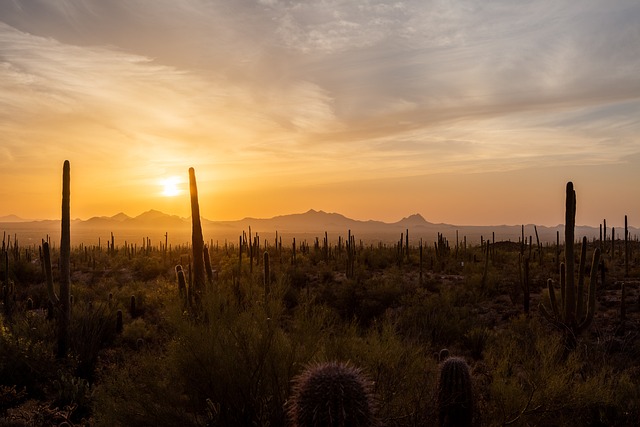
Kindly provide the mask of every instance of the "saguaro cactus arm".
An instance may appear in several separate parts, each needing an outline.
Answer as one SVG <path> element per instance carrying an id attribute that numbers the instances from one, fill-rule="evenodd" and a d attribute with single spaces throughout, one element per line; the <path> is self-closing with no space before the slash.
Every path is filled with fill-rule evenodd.
<path id="1" fill-rule="evenodd" d="M 50 254 L 50 250 L 48 242 L 43 241 L 42 245 L 43 257 L 43 261 L 45 270 L 47 286 L 47 290 L 49 299 L 54 306 L 59 304 L 59 298 L 55 291 L 53 281 L 51 262 Z"/>
<path id="2" fill-rule="evenodd" d="M 596 247 L 593 254 L 591 267 L 589 288 L 587 309 L 586 316 L 582 322 L 578 326 L 577 331 L 580 332 L 586 329 L 591 324 L 595 314 L 596 291 L 597 275 L 597 265 L 599 264 L 600 254 L 600 249 Z"/>

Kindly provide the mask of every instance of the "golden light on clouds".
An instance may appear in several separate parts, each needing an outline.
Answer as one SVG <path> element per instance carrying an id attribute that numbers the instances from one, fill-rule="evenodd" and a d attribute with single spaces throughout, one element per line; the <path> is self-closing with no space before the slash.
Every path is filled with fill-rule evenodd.
<path id="1" fill-rule="evenodd" d="M 397 220 L 417 211 L 428 219 L 472 224 L 554 221 L 548 202 L 571 179 L 582 194 L 616 188 L 608 203 L 592 203 L 589 222 L 640 211 L 640 195 L 630 183 L 640 182 L 640 35 L 637 31 L 640 4 L 634 0 L 621 0 L 612 4 L 564 1 L 499 4 L 477 0 L 451 3 L 418 1 L 312 2 L 194 0 L 148 2 L 140 0 L 66 0 L 61 8 L 56 1 L 0 2 L 0 181 L 13 183 L 0 187 L 1 213 L 40 218 L 56 215 L 57 207 L 57 172 L 64 159 L 72 160 L 76 216 L 86 217 L 157 209 L 188 216 L 187 170 L 192 165 L 198 174 L 203 216 L 213 219 L 233 219 L 318 210 L 337 211 L 361 219 Z"/>

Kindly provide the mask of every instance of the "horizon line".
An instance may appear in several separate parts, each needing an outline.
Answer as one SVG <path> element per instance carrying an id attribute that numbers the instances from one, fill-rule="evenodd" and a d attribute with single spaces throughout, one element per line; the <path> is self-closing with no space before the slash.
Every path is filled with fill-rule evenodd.
<path id="1" fill-rule="evenodd" d="M 416 216 L 420 217 L 426 222 L 433 225 L 438 225 L 464 227 L 496 227 L 537 226 L 549 228 L 553 228 L 564 227 L 564 224 L 560 223 L 553 225 L 533 223 L 504 224 L 456 224 L 441 222 L 436 223 L 428 221 L 421 213 L 416 212 L 391 222 L 371 218 L 367 219 L 360 219 L 352 218 L 338 212 L 330 212 L 320 209 L 311 208 L 303 212 L 299 212 L 280 214 L 269 217 L 257 217 L 247 216 L 237 219 L 220 220 L 208 218 L 201 214 L 200 218 L 212 222 L 237 222 L 249 220 L 271 220 L 285 216 L 302 215 L 312 213 L 320 213 L 330 215 L 339 215 L 348 220 L 363 222 L 378 222 L 391 225 Z M 165 212 L 152 208 L 142 212 L 138 215 L 132 216 L 122 211 L 120 211 L 112 215 L 95 215 L 85 219 L 78 217 L 73 218 L 72 221 L 80 221 L 85 222 L 95 218 L 100 219 L 111 219 L 119 215 L 124 215 L 129 219 L 135 219 L 145 214 L 152 212 L 156 212 L 165 216 L 178 218 L 187 221 L 192 217 L 190 216 L 185 217 Z M 4 224 L 37 222 L 52 221 L 60 221 L 60 218 L 24 218 L 12 213 L 0 216 L 0 223 Z M 596 225 L 586 224 L 576 224 L 577 227 L 585 227 L 598 228 L 602 223 Z M 606 228 L 610 229 L 623 227 L 623 225 L 615 224 Z M 18 220 L 8 221 L 2 220 L 8 217 L 14 217 Z M 629 228 L 639 229 L 632 225 L 628 225 Z"/>

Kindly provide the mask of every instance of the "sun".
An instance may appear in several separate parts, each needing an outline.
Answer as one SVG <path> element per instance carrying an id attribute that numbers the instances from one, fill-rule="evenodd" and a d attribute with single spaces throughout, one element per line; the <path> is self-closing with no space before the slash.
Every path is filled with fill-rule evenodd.
<path id="1" fill-rule="evenodd" d="M 183 191 L 181 188 L 181 183 L 183 182 L 181 178 L 177 176 L 173 176 L 160 180 L 160 185 L 163 189 L 161 194 L 166 197 L 173 197 L 181 194 Z"/>

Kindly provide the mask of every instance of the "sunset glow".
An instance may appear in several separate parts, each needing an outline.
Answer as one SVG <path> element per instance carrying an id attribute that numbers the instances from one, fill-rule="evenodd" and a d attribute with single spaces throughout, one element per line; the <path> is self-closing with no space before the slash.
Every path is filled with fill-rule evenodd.
<path id="1" fill-rule="evenodd" d="M 162 195 L 166 197 L 174 197 L 179 195 L 183 193 L 183 189 L 180 187 L 183 181 L 180 177 L 174 176 L 159 181 L 162 188 Z"/>
<path id="2" fill-rule="evenodd" d="M 196 168 L 203 216 L 214 220 L 265 217 L 315 209 L 342 213 L 352 218 L 394 221 L 419 211 L 428 221 L 464 224 L 561 224 L 564 184 L 572 179 L 579 195 L 578 223 L 596 224 L 604 218 L 619 225 L 627 213 L 633 225 L 640 223 L 640 32 L 640 3 L 634 0 L 610 2 L 536 1 L 531 2 L 363 1 L 290 2 L 267 0 L 245 2 L 211 1 L 69 0 L 57 2 L 38 0 L 0 2 L 0 181 L 0 216 L 12 214 L 27 218 L 58 218 L 61 163 L 68 158 L 72 165 L 73 216 L 82 218 L 126 212 L 132 216 L 152 208 L 188 217 L 187 168 Z"/>

